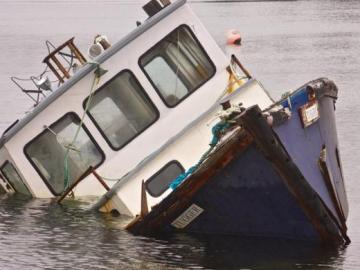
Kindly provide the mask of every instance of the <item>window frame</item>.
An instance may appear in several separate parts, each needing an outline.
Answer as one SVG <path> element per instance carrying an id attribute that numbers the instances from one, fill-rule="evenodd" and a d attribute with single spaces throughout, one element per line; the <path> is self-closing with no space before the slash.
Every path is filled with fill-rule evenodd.
<path id="1" fill-rule="evenodd" d="M 25 194 L 21 193 L 20 194 L 32 196 L 32 194 L 29 189 L 25 183 L 23 179 L 16 168 L 13 164 L 13 163 L 8 160 L 7 160 L 1 165 L 0 169 L 1 175 L 3 179 L 2 180 L 12 188 L 15 192 L 19 193 L 19 192 L 14 186 L 7 176 L 4 172 L 4 167 L 8 165 L 10 165 L 17 175 L 21 181 L 28 193 L 29 194 Z"/>
<path id="2" fill-rule="evenodd" d="M 62 194 L 55 191 L 44 175 L 41 172 L 32 160 L 30 156 L 26 153 L 26 148 L 33 143 L 47 131 L 49 130 L 45 129 L 37 135 L 26 144 L 23 148 L 23 152 L 26 157 L 32 166 L 46 185 L 50 191 L 53 195 L 58 196 Z M 82 127 L 87 135 L 101 155 L 101 160 L 99 164 L 94 167 L 93 166 L 94 170 L 101 166 L 104 162 L 106 158 L 105 154 L 90 132 L 86 127 L 85 124 L 82 124 Z M 69 115 L 73 115 L 80 123 L 81 119 L 75 112 L 71 111 L 72 112 L 68 112 L 62 116 L 57 120 L 50 125 L 49 128 L 51 129 L 61 121 Z"/>
<path id="3" fill-rule="evenodd" d="M 161 196 L 165 191 L 169 189 L 169 185 L 162 189 L 160 190 L 162 191 L 157 194 L 154 194 L 148 187 L 148 186 L 163 170 L 167 167 L 172 164 L 176 164 L 177 165 L 181 168 L 182 172 L 180 173 L 184 173 L 185 171 L 184 167 L 182 165 L 179 161 L 175 160 L 171 160 L 164 165 L 154 174 L 148 178 L 145 182 L 146 191 L 151 195 L 151 196 L 156 198 Z"/>
<path id="4" fill-rule="evenodd" d="M 113 146 L 111 142 L 107 137 L 104 131 L 102 130 L 97 122 L 94 117 L 90 114 L 89 109 L 86 113 L 87 115 L 95 126 L 111 149 L 115 151 L 118 151 L 125 147 L 131 142 L 144 132 L 157 121 L 160 117 L 160 113 L 158 109 L 155 104 L 150 97 L 133 72 L 129 69 L 123 69 L 107 81 L 93 93 L 93 97 L 100 91 L 102 90 L 119 76 L 120 76 L 124 73 L 128 72 L 133 77 L 135 81 L 140 87 L 140 88 L 144 95 L 146 97 L 153 108 L 156 115 L 155 119 L 140 132 L 135 135 L 135 136 L 128 140 L 122 146 L 118 147 Z M 83 102 L 83 107 L 85 110 L 87 101 L 90 97 L 88 95 Z"/>
<path id="5" fill-rule="evenodd" d="M 159 41 L 139 57 L 138 62 L 138 64 L 143 73 L 151 84 L 167 108 L 174 108 L 184 101 L 185 100 L 191 95 L 194 93 L 205 84 L 214 77 L 217 72 L 216 66 L 203 46 L 192 30 L 191 27 L 186 24 L 181 24 L 167 34 Z M 155 84 L 151 78 L 147 73 L 144 66 L 142 66 L 141 61 L 141 59 L 147 55 L 152 50 L 155 48 L 162 42 L 171 34 L 179 29 L 183 28 L 184 26 L 189 32 L 191 36 L 195 41 L 199 47 L 199 48 L 203 53 L 213 69 L 213 73 L 209 76 L 209 78 L 195 88 L 190 92 L 181 98 L 177 103 L 173 105 L 169 105 L 166 101 L 166 100 L 161 93 L 161 91 L 157 88 Z M 148 62 L 150 62 L 160 55 L 155 55 L 157 56 L 152 57 L 150 61 Z M 167 62 L 165 58 L 165 62 Z M 183 81 L 184 85 L 187 85 L 184 83 Z"/>

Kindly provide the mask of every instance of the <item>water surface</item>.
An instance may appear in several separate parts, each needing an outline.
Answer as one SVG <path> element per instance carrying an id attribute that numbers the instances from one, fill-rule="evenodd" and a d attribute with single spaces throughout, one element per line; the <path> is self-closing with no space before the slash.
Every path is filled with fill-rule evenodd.
<path id="1" fill-rule="evenodd" d="M 340 89 L 336 112 L 341 152 L 350 205 L 350 214 L 348 222 L 349 232 L 352 243 L 346 247 L 330 248 L 309 243 L 270 239 L 249 239 L 229 237 L 210 237 L 183 235 L 164 236 L 155 238 L 136 237 L 120 230 L 123 220 L 98 213 L 86 211 L 88 204 L 84 202 L 70 202 L 61 207 L 46 200 L 27 200 L 22 198 L 0 195 L 0 269 L 360 269 L 360 209 L 360 187 L 358 183 L 360 152 L 360 79 L 360 1 L 275 1 L 226 3 L 192 2 L 193 8 L 220 45 L 224 46 L 224 31 L 233 28 L 240 30 L 244 42 L 239 55 L 242 62 L 253 75 L 260 80 L 275 98 L 279 98 L 283 92 L 295 89 L 310 80 L 325 76 L 334 80 Z M 45 40 L 58 44 L 75 35 L 80 48 L 85 51 L 96 33 L 104 33 L 114 42 L 136 27 L 135 21 L 146 18 L 140 7 L 144 1 L 79 0 L 71 1 L 41 0 L 32 1 L 22 0 L 8 1 L 0 0 L 0 131 L 4 129 L 31 107 L 32 102 L 11 83 L 9 76 L 27 77 L 40 73 L 44 67 L 40 64 L 46 53 Z"/>

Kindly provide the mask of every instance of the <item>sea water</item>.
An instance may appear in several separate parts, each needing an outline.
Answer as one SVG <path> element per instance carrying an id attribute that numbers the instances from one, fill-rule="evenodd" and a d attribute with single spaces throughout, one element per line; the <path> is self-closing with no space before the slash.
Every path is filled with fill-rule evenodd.
<path id="1" fill-rule="evenodd" d="M 196 236 L 183 234 L 177 235 L 164 235 L 152 238 L 134 236 L 122 230 L 123 220 L 115 217 L 87 211 L 88 203 L 80 201 L 67 201 L 63 207 L 53 204 L 48 200 L 29 200 L 16 196 L 0 196 L 0 269 L 360 269 L 360 186 L 357 179 L 360 174 L 360 39 L 360 1 L 321 0 L 313 1 L 262 1 L 239 2 L 203 1 L 189 1 L 192 7 L 221 47 L 225 48 L 225 32 L 229 29 L 238 29 L 242 36 L 242 46 L 237 56 L 255 78 L 260 80 L 276 100 L 284 92 L 295 89 L 310 80 L 325 76 L 335 81 L 339 88 L 339 98 L 336 104 L 336 114 L 340 148 L 350 207 L 350 214 L 348 219 L 349 235 L 352 240 L 351 245 L 332 248 L 312 243 L 274 239 Z M 81 50 L 85 51 L 97 33 L 106 34 L 113 43 L 136 27 L 136 20 L 142 21 L 146 17 L 141 8 L 145 1 L 45 0 L 0 0 L 0 132 L 31 108 L 33 103 L 9 80 L 10 76 L 27 77 L 41 73 L 44 67 L 41 62 L 47 53 L 44 41 L 49 40 L 55 44 L 60 44 L 74 35 Z"/>

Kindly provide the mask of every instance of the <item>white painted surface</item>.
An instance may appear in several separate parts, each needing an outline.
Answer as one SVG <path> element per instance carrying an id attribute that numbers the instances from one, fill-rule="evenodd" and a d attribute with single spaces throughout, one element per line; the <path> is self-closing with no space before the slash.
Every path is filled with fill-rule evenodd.
<path id="1" fill-rule="evenodd" d="M 178 160 L 182 165 L 186 169 L 195 164 L 207 149 L 212 136 L 211 127 L 216 123 L 217 113 L 221 110 L 220 106 L 214 107 L 212 111 L 185 132 L 182 131 L 200 116 L 209 110 L 224 92 L 228 82 L 228 74 L 226 70 L 229 61 L 188 6 L 184 5 L 134 40 L 101 65 L 108 71 L 101 79 L 98 88 L 125 68 L 133 72 L 159 111 L 160 115 L 158 120 L 141 134 L 119 151 L 112 150 L 106 142 L 91 120 L 85 115 L 84 124 L 105 154 L 106 160 L 96 171 L 104 178 L 119 179 L 136 168 L 136 172 L 131 178 L 123 183 L 117 193 L 118 199 L 116 204 L 120 213 L 136 215 L 140 210 L 141 181 L 149 178 L 168 162 L 172 160 Z M 139 57 L 174 29 L 183 24 L 189 25 L 216 67 L 216 73 L 210 80 L 174 108 L 166 107 L 138 65 Z M 33 195 L 39 198 L 48 198 L 53 196 L 44 182 L 24 155 L 23 149 L 26 144 L 43 131 L 44 125 L 49 126 L 68 112 L 74 112 L 81 117 L 84 112 L 82 105 L 84 100 L 89 94 L 94 74 L 90 73 L 57 99 L 13 137 L 5 145 L 9 152 L 8 155 L 0 154 L 0 159 L 6 159 L 10 157 L 21 173 Z M 254 80 L 242 86 L 240 90 L 230 95 L 232 104 L 243 103 L 244 108 L 256 104 L 263 108 L 268 107 L 272 102 L 259 84 Z M 75 196 L 98 195 L 104 194 L 105 190 L 92 175 L 82 181 L 74 190 Z M 156 204 L 171 192 L 167 190 L 162 196 L 155 198 L 148 196 L 148 203 L 150 207 Z M 141 162 L 150 157 L 149 161 L 142 166 L 138 166 Z M 115 181 L 106 181 L 111 188 Z M 175 141 L 169 142 L 170 139 L 176 137 Z M 160 149 L 162 150 L 154 155 Z"/>

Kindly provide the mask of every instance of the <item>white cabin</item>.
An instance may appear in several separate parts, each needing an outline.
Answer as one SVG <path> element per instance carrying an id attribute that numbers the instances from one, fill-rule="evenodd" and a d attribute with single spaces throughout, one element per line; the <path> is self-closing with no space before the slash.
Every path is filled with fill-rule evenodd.
<path id="1" fill-rule="evenodd" d="M 239 89 L 230 94 L 226 91 L 229 81 L 228 68 L 230 61 L 212 38 L 188 5 L 185 0 L 178 0 L 159 11 L 95 59 L 107 72 L 102 76 L 93 94 L 91 90 L 94 79 L 94 65 L 86 64 L 49 96 L 36 106 L 34 110 L 6 131 L 0 141 L 0 156 L 1 186 L 10 192 L 28 193 L 37 198 L 49 198 L 61 195 L 66 187 L 64 180 L 67 170 L 70 184 L 79 178 L 91 165 L 112 190 L 114 197 L 104 210 L 109 211 L 115 208 L 122 214 L 135 215 L 140 212 L 141 182 L 145 181 L 149 207 L 155 205 L 171 192 L 168 184 L 181 173 L 196 163 L 209 146 L 212 135 L 211 128 L 217 121 L 218 112 L 222 110 L 219 102 L 220 98 L 230 98 L 232 104 L 242 103 L 244 107 L 257 104 L 263 109 L 274 103 L 255 79 L 248 79 Z M 77 185 L 73 192 L 75 196 L 102 196 L 106 191 L 91 173 Z M 77 130 L 78 134 L 74 143 L 74 137 Z"/>

